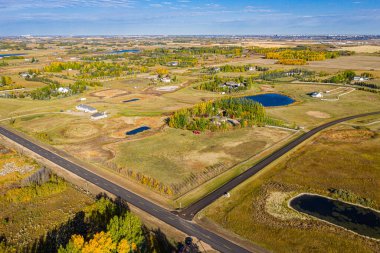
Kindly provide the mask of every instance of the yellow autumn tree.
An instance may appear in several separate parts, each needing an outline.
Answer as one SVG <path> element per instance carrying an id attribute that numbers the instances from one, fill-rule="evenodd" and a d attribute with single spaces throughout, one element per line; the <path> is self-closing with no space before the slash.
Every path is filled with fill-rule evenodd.
<path id="1" fill-rule="evenodd" d="M 116 243 L 113 242 L 111 236 L 108 232 L 106 233 L 102 231 L 102 232 L 95 234 L 93 239 L 92 239 L 87 243 L 83 246 L 82 253 L 110 253 L 116 250 Z"/>
<path id="2" fill-rule="evenodd" d="M 119 243 L 117 248 L 117 252 L 120 253 L 130 253 L 131 247 L 131 246 L 126 239 L 122 239 Z"/>

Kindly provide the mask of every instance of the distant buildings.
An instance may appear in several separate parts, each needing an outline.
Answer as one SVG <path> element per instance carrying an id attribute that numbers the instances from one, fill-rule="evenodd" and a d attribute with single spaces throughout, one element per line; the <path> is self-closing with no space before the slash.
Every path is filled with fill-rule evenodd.
<path id="1" fill-rule="evenodd" d="M 97 120 L 101 119 L 106 118 L 108 117 L 106 113 L 107 112 L 98 112 L 91 115 L 91 117 L 92 120 Z"/>
<path id="2" fill-rule="evenodd" d="M 98 112 L 97 109 L 94 108 L 90 106 L 83 104 L 79 104 L 81 105 L 77 105 L 76 108 L 78 111 L 82 111 L 88 113 L 94 113 Z"/>
<path id="3" fill-rule="evenodd" d="M 368 77 L 356 76 L 355 76 L 353 80 L 356 81 L 361 81 L 359 82 L 367 81 L 370 79 Z"/>
<path id="4" fill-rule="evenodd" d="M 179 65 L 180 64 L 176 61 L 172 61 L 174 62 L 170 62 L 169 65 L 170 66 L 175 67 Z"/>
<path id="5" fill-rule="evenodd" d="M 243 85 L 244 84 L 234 82 L 232 81 L 228 81 L 221 85 L 221 87 L 236 88 L 237 88 Z"/>
<path id="6" fill-rule="evenodd" d="M 65 94 L 69 92 L 71 90 L 68 88 L 64 87 L 60 87 L 56 90 L 60 93 L 61 93 Z"/>

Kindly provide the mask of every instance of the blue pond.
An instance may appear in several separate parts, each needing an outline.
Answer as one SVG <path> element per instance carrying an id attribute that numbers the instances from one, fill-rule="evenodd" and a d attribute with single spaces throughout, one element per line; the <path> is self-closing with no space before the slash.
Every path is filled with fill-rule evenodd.
<path id="1" fill-rule="evenodd" d="M 141 99 L 136 98 L 132 98 L 134 99 L 124 100 L 123 103 L 127 103 L 137 101 Z"/>
<path id="2" fill-rule="evenodd" d="M 147 130 L 151 129 L 151 128 L 146 126 L 142 126 L 142 127 L 137 128 L 133 130 L 126 132 L 126 135 L 134 135 Z"/>
<path id="3" fill-rule="evenodd" d="M 131 53 L 137 53 L 141 51 L 137 49 L 129 49 L 127 50 L 119 50 L 111 52 L 111 54 L 116 54 Z"/>
<path id="4" fill-rule="evenodd" d="M 264 107 L 283 106 L 291 104 L 295 102 L 296 101 L 287 96 L 279 94 L 271 93 L 267 93 L 269 94 L 265 94 L 250 96 L 245 97 L 247 98 L 262 104 Z"/>
<path id="5" fill-rule="evenodd" d="M 318 218 L 355 232 L 362 235 L 378 239 L 380 239 L 380 213 L 370 209 L 340 201 L 331 199 L 316 195 L 307 194 L 303 194 L 291 200 L 289 204 L 293 208 L 298 211 Z"/>
<path id="6" fill-rule="evenodd" d="M 22 56 L 26 54 L 0 54 L 0 58 L 6 57 L 17 56 Z"/>

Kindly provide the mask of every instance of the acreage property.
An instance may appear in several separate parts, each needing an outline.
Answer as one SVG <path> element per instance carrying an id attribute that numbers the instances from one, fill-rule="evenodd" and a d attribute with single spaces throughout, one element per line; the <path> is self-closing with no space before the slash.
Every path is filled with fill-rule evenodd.
<path id="1" fill-rule="evenodd" d="M 88 216 L 94 205 L 102 209 L 106 205 L 117 213 L 118 218 L 106 217 L 100 227 L 89 227 L 89 232 L 66 238 L 63 246 L 67 252 L 78 241 L 82 251 L 99 240 L 108 240 L 113 226 L 131 220 L 138 224 L 137 234 L 143 231 L 141 223 L 116 207 L 126 200 L 145 218 L 181 240 L 182 251 L 193 242 L 199 246 L 198 251 L 212 252 L 211 247 L 225 252 L 247 251 L 300 252 L 341 252 L 375 252 L 380 250 L 378 241 L 335 225 L 288 207 L 289 201 L 300 194 L 315 194 L 376 210 L 380 209 L 379 141 L 380 117 L 375 115 L 344 122 L 325 129 L 309 139 L 304 139 L 318 127 L 346 117 L 380 111 L 380 64 L 377 39 L 356 37 L 325 37 L 310 38 L 218 36 L 55 37 L 0 38 L 0 50 L 21 56 L 0 59 L 0 125 L 7 136 L 25 147 L 30 142 L 35 156 L 51 157 L 60 162 L 60 171 L 68 170 L 86 180 L 77 187 L 51 174 L 44 184 L 25 185 L 31 175 L 34 181 L 46 172 L 23 154 L 14 150 L 0 156 L 7 159 L 4 166 L 0 163 L 0 197 L 7 201 L 0 215 L 0 251 L 3 244 L 2 232 L 11 243 L 29 245 L 56 226 L 65 226 L 78 215 Z M 111 238 L 115 250 L 122 246 L 136 252 L 169 252 L 173 249 L 172 238 L 160 237 L 167 247 L 157 250 L 153 246 L 160 231 L 150 231 L 126 240 Z M 125 199 L 120 203 L 88 195 L 86 187 L 92 183 Z M 40 221 L 48 211 L 46 223 Z M 2 174 L 14 169 L 12 176 Z M 35 212 L 30 221 L 24 217 Z M 13 207 L 21 211 L 12 214 Z"/>

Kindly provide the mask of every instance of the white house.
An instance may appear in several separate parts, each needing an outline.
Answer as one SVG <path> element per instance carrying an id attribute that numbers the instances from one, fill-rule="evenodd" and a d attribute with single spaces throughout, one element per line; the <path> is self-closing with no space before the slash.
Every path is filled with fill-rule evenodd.
<path id="1" fill-rule="evenodd" d="M 256 69 L 254 67 L 250 66 L 248 69 L 248 71 L 254 71 Z"/>
<path id="2" fill-rule="evenodd" d="M 243 85 L 241 83 L 237 83 L 232 81 L 229 81 L 221 85 L 222 87 L 237 88 Z"/>
<path id="3" fill-rule="evenodd" d="M 97 120 L 101 119 L 106 118 L 108 117 L 106 113 L 107 112 L 98 112 L 91 115 L 91 117 L 92 120 Z"/>
<path id="4" fill-rule="evenodd" d="M 60 87 L 56 90 L 60 93 L 64 93 L 65 94 L 69 92 L 71 90 L 68 88 L 64 87 Z"/>
<path id="5" fill-rule="evenodd" d="M 83 104 L 79 104 L 81 105 L 77 105 L 76 108 L 77 110 L 82 111 L 88 113 L 96 113 L 97 111 L 98 110 L 90 106 Z"/>
<path id="6" fill-rule="evenodd" d="M 164 77 L 160 79 L 162 83 L 163 82 L 166 83 L 170 83 L 171 81 L 170 77 L 166 76 L 168 77 Z"/>
<path id="7" fill-rule="evenodd" d="M 31 74 L 24 72 L 25 73 L 20 73 L 20 76 L 24 78 L 33 78 L 34 77 L 34 73 L 32 74 Z"/>
<path id="8" fill-rule="evenodd" d="M 310 95 L 311 97 L 316 98 L 322 98 L 323 96 L 324 95 L 320 92 L 312 92 Z"/>
<path id="9" fill-rule="evenodd" d="M 361 81 L 361 82 L 369 80 L 368 78 L 359 76 L 355 76 L 354 79 L 354 81 Z"/>

